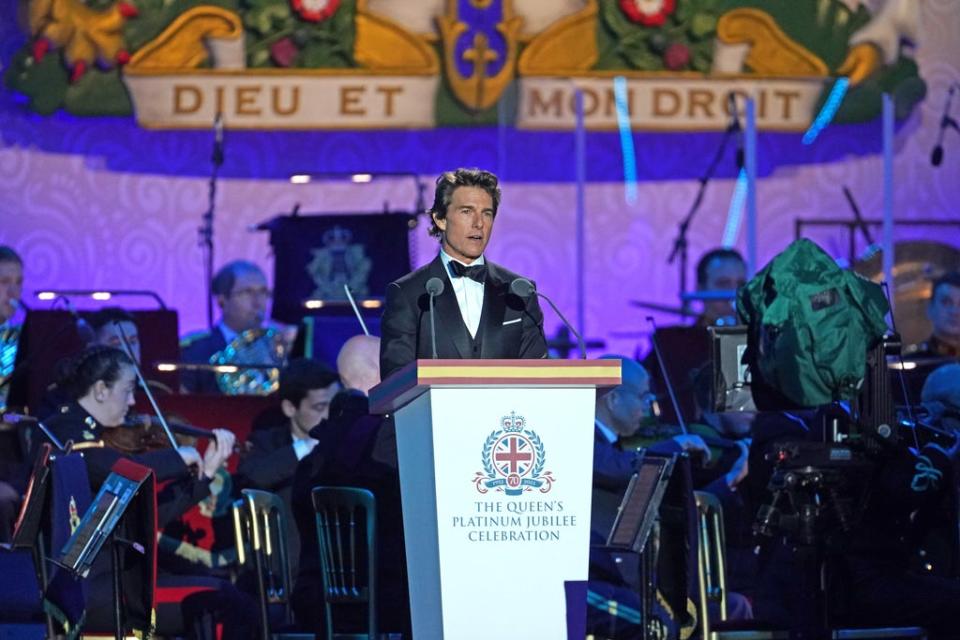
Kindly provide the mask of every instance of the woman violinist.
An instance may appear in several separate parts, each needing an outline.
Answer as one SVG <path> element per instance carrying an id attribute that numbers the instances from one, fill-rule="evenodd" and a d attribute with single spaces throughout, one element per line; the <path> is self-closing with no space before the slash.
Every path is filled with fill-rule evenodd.
<path id="1" fill-rule="evenodd" d="M 219 429 L 211 431 L 211 440 L 202 456 L 195 448 L 182 446 L 129 455 L 106 444 L 110 430 L 129 428 L 122 426 L 128 410 L 134 403 L 136 374 L 133 362 L 122 350 L 108 346 L 93 346 L 84 350 L 72 360 L 59 384 L 72 400 L 46 421 L 47 427 L 62 442 L 73 441 L 73 451 L 81 452 L 86 463 L 92 491 L 97 492 L 117 460 L 124 458 L 153 469 L 158 482 L 169 481 L 157 495 L 157 524 L 160 529 L 210 493 L 209 485 L 218 468 L 223 465 L 233 450 L 235 436 L 228 430 Z M 256 608 L 247 596 L 237 591 L 229 582 L 204 576 L 188 576 L 178 582 L 188 582 L 187 588 L 198 587 L 202 590 L 184 598 L 174 612 L 158 609 L 157 630 L 162 633 L 165 627 L 192 631 L 207 614 L 223 624 L 223 638 L 248 638 L 257 621 L 248 614 Z M 102 554 L 94 566 L 89 582 L 87 609 L 88 628 L 112 629 L 112 593 L 108 554 Z M 105 570 L 97 571 L 102 560 L 106 560 Z"/>

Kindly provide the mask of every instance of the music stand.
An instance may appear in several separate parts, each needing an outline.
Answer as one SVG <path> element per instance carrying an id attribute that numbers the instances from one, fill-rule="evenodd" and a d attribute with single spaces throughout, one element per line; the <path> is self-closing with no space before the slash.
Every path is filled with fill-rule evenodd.
<path id="1" fill-rule="evenodd" d="M 69 571 L 78 578 L 86 578 L 105 543 L 110 539 L 112 550 L 112 568 L 114 595 L 114 617 L 116 637 L 120 640 L 124 637 L 124 627 L 122 617 L 122 598 L 120 546 L 125 545 L 142 554 L 146 553 L 143 545 L 117 537 L 115 530 L 124 514 L 142 488 L 153 476 L 153 470 L 121 458 L 113 467 L 111 472 L 82 518 L 78 526 L 53 562 Z"/>
<path id="2" fill-rule="evenodd" d="M 640 557 L 639 593 L 641 605 L 641 619 L 645 626 L 652 617 L 655 587 L 653 581 L 655 557 L 653 553 L 643 553 L 647 541 L 659 514 L 660 506 L 666 491 L 676 460 L 676 456 L 664 457 L 646 455 L 641 461 L 636 473 L 632 477 L 625 492 L 614 523 L 608 536 L 606 548 L 615 551 L 633 552 Z"/>
<path id="3" fill-rule="evenodd" d="M 15 525 L 11 543 L 7 546 L 11 549 L 28 549 L 33 547 L 39 534 L 43 520 L 50 479 L 50 473 L 49 462 L 52 448 L 48 443 L 43 443 L 34 461 L 34 465 Z"/>
<path id="4" fill-rule="evenodd" d="M 708 328 L 711 346 L 711 405 L 714 412 L 756 411 L 753 396 L 751 375 L 748 367 L 742 360 L 747 348 L 748 340 L 747 326 L 743 325 L 721 327 L 715 326 Z"/>
<path id="5" fill-rule="evenodd" d="M 632 477 L 625 492 L 614 523 L 608 536 L 606 546 L 614 549 L 632 551 L 638 554 L 642 553 L 655 521 L 675 463 L 675 458 L 669 457 L 644 456 L 637 471 Z"/>

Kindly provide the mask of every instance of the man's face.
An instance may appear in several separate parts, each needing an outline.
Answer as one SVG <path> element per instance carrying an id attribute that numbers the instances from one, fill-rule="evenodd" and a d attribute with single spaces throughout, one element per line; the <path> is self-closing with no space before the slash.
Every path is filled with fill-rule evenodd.
<path id="1" fill-rule="evenodd" d="M 726 291 L 735 290 L 746 282 L 746 272 L 745 265 L 739 260 L 732 258 L 715 258 L 708 263 L 706 273 L 706 281 L 701 285 L 701 290 L 710 291 L 716 291 L 721 290 Z M 704 314 L 712 319 L 735 315 L 735 312 L 732 301 L 721 300 L 704 302 Z"/>
<path id="2" fill-rule="evenodd" d="M 109 322 L 98 330 L 96 336 L 96 343 L 100 345 L 111 346 L 119 349 L 125 351 L 121 330 L 117 328 L 117 324 Z M 119 323 L 123 333 L 126 337 L 130 347 L 137 362 L 139 363 L 141 359 L 141 353 L 140 344 L 137 327 L 133 322 L 127 321 L 122 321 Z"/>
<path id="3" fill-rule="evenodd" d="M 454 190 L 444 219 L 434 216 L 435 222 L 442 232 L 442 248 L 449 256 L 466 264 L 470 264 L 483 254 L 490 238 L 494 221 L 493 201 L 490 195 L 480 187 L 462 186 Z"/>
<path id="4" fill-rule="evenodd" d="M 652 414 L 651 406 L 656 397 L 650 390 L 650 378 L 646 374 L 635 380 L 621 385 L 608 394 L 610 412 L 613 418 L 611 427 L 622 437 L 628 437 L 634 435 L 641 425 L 642 420 Z"/>
<path id="5" fill-rule="evenodd" d="M 0 265 L 0 323 L 4 322 L 13 316 L 16 310 L 12 301 L 15 300 L 19 301 L 22 295 L 22 287 L 23 283 L 22 266 L 16 262 L 2 262 Z"/>
<path id="6" fill-rule="evenodd" d="M 289 401 L 284 401 L 283 410 L 291 422 L 292 429 L 295 435 L 306 436 L 309 431 L 329 416 L 330 402 L 340 389 L 340 384 L 336 382 L 324 388 L 310 390 L 295 408 Z"/>
<path id="7" fill-rule="evenodd" d="M 941 284 L 934 292 L 928 307 L 928 315 L 933 325 L 933 335 L 941 338 L 945 338 L 953 342 L 960 340 L 960 288 L 949 284 Z"/>
<path id="8" fill-rule="evenodd" d="M 223 322 L 234 331 L 240 332 L 261 327 L 265 318 L 267 305 L 270 295 L 264 275 L 258 271 L 242 271 L 237 275 L 231 292 L 227 295 L 217 296 L 222 312 Z"/>

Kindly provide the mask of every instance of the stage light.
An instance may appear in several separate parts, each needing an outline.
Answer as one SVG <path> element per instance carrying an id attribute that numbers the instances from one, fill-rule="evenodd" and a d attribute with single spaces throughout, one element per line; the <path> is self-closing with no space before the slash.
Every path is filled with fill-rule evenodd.
<path id="1" fill-rule="evenodd" d="M 747 195 L 748 179 L 747 174 L 745 169 L 741 169 L 736 181 L 728 210 L 727 218 L 721 242 L 721 246 L 728 248 L 734 246 L 739 235 Z"/>
<path id="2" fill-rule="evenodd" d="M 614 92 L 618 127 L 619 131 L 624 170 L 624 178 L 625 200 L 629 205 L 636 201 L 638 192 L 637 185 L 637 167 L 629 111 L 629 104 L 626 79 L 622 76 L 616 76 L 614 80 Z"/>
<path id="3" fill-rule="evenodd" d="M 349 306 L 349 300 L 343 300 L 306 299 L 303 303 L 303 307 L 307 309 L 314 310 L 328 308 L 346 307 Z M 383 300 L 375 298 L 370 298 L 357 301 L 358 306 L 368 309 L 377 309 L 383 306 Z"/>
<path id="4" fill-rule="evenodd" d="M 168 309 L 165 303 L 156 291 L 146 290 L 137 290 L 115 289 L 113 290 L 41 290 L 35 291 L 34 295 L 40 300 L 50 301 L 59 298 L 87 298 L 101 302 L 111 300 L 117 297 L 145 297 L 153 299 L 161 309 Z"/>
<path id="5" fill-rule="evenodd" d="M 903 362 L 890 362 L 887 367 L 894 370 L 912 370 L 917 368 L 917 363 L 912 361 L 905 361 Z"/>
<path id="6" fill-rule="evenodd" d="M 278 370 L 278 367 L 270 365 L 265 366 L 261 365 L 245 364 L 241 365 L 214 365 L 206 363 L 166 362 L 156 362 L 153 367 L 158 371 L 164 372 L 187 371 L 206 371 L 218 374 L 232 374 L 237 373 L 242 369 Z"/>
<path id="7" fill-rule="evenodd" d="M 373 175 L 368 173 L 359 173 L 351 175 L 351 181 L 355 183 L 370 183 L 373 179 Z"/>
<path id="8" fill-rule="evenodd" d="M 311 182 L 311 176 L 306 174 L 295 174 L 290 177 L 290 182 L 293 184 L 307 184 Z"/>
<path id="9" fill-rule="evenodd" d="M 812 144 L 816 139 L 822 130 L 828 126 L 835 116 L 846 93 L 849 86 L 849 80 L 845 77 L 838 77 L 835 82 L 830 92 L 821 109 L 802 138 L 803 144 L 808 145 Z"/>

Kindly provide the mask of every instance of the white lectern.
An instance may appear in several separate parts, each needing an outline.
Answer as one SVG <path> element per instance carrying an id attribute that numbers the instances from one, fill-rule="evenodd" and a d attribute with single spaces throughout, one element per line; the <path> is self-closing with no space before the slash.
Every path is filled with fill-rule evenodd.
<path id="1" fill-rule="evenodd" d="M 595 389 L 620 384 L 620 360 L 417 360 L 370 391 L 371 408 L 374 413 L 395 413 L 413 632 L 416 639 L 567 639 L 564 581 L 585 581 L 588 569 Z"/>

